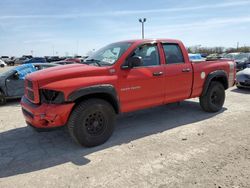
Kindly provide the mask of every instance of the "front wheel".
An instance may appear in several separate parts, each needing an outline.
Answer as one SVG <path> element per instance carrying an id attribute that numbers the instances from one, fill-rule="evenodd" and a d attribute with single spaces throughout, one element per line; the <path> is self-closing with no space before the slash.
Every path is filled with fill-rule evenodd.
<path id="1" fill-rule="evenodd" d="M 115 113 L 114 109 L 107 101 L 100 99 L 94 98 L 82 102 L 75 107 L 70 117 L 68 122 L 68 126 L 69 132 L 74 141 L 78 143 L 83 146 L 90 147 L 96 146 L 102 144 L 108 140 L 112 134 L 114 129 Z"/>
<path id="2" fill-rule="evenodd" d="M 201 96 L 200 99 L 200 104 L 203 110 L 209 112 L 217 112 L 221 110 L 223 106 L 225 99 L 225 89 L 223 85 L 220 82 L 212 81 L 205 95 Z"/>

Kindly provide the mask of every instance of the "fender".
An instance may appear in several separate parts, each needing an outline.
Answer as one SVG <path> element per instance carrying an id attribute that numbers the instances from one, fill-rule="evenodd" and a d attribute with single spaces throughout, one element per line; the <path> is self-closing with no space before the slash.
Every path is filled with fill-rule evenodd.
<path id="1" fill-rule="evenodd" d="M 69 94 L 67 102 L 72 102 L 80 98 L 85 96 L 92 95 L 105 94 L 106 96 L 110 96 L 107 98 L 111 99 L 108 101 L 111 102 L 111 106 L 112 104 L 116 111 L 117 112 L 119 112 L 120 107 L 119 106 L 119 101 L 117 93 L 113 85 L 108 84 L 104 84 L 100 85 L 97 85 L 81 88 L 77 90 L 76 90 Z"/>
<path id="2" fill-rule="evenodd" d="M 223 70 L 217 70 L 215 71 L 208 74 L 210 75 L 208 75 L 204 84 L 203 89 L 201 96 L 205 95 L 207 91 L 212 80 L 220 80 L 220 81 L 224 86 L 226 90 L 228 87 L 228 78 L 227 73 Z"/>

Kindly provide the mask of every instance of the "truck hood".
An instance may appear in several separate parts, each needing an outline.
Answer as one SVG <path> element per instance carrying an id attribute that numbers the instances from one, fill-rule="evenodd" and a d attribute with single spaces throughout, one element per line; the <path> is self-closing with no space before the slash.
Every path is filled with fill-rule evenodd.
<path id="1" fill-rule="evenodd" d="M 50 68 L 32 73 L 27 76 L 26 79 L 37 82 L 40 86 L 53 82 L 74 78 L 84 77 L 95 76 L 107 75 L 108 73 L 108 69 L 111 67 L 99 67 L 82 64 L 72 64 L 68 65 L 63 65 Z"/>

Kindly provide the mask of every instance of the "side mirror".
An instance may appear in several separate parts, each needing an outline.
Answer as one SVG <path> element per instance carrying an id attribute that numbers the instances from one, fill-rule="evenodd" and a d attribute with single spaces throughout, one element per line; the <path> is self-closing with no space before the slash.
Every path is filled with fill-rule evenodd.
<path id="1" fill-rule="evenodd" d="M 19 80 L 19 75 L 17 71 L 15 74 L 14 72 L 13 78 L 17 80 L 18 78 Z"/>
<path id="2" fill-rule="evenodd" d="M 129 69 L 135 67 L 141 66 L 142 64 L 142 58 L 139 56 L 135 56 L 133 57 L 129 57 L 126 62 L 125 65 L 122 66 L 123 69 Z"/>

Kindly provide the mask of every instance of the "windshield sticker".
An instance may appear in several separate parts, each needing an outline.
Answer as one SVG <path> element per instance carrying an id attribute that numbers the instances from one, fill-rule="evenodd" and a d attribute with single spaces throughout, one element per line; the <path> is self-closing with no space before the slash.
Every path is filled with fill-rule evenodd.
<path id="1" fill-rule="evenodd" d="M 116 61 L 114 59 L 104 58 L 103 61 L 108 63 L 111 64 L 112 64 Z"/>

